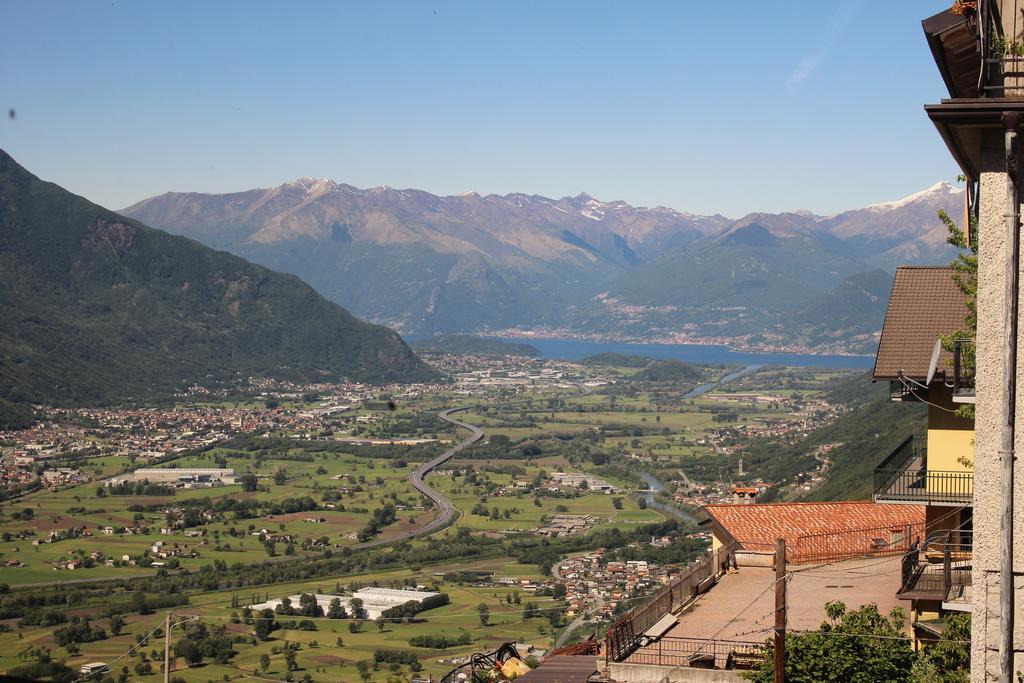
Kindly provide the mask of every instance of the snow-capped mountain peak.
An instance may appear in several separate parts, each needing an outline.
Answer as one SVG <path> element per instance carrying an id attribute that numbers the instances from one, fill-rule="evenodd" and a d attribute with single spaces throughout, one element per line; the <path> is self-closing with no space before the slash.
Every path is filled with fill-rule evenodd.
<path id="1" fill-rule="evenodd" d="M 899 208 L 920 200 L 937 195 L 942 196 L 956 194 L 962 190 L 944 181 L 940 181 L 925 189 L 897 200 L 872 204 L 865 207 L 867 209 L 879 211 L 886 211 Z"/>

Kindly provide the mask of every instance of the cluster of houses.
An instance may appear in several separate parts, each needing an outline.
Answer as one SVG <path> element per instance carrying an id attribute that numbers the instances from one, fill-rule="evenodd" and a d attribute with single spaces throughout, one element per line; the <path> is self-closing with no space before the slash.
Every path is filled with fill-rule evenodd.
<path id="1" fill-rule="evenodd" d="M 566 589 L 567 617 L 574 618 L 585 613 L 598 617 L 611 617 L 621 601 L 636 595 L 648 593 L 669 582 L 669 568 L 639 560 L 622 562 L 616 561 L 605 562 L 604 549 L 597 549 L 585 555 L 576 556 L 565 559 L 556 567 Z"/>
<path id="2" fill-rule="evenodd" d="M 83 474 L 79 469 L 71 468 L 53 468 L 45 470 L 41 476 L 44 485 L 51 490 L 55 490 L 85 482 L 89 480 L 88 476 Z"/>
<path id="3" fill-rule="evenodd" d="M 15 464 L 0 463 L 0 488 L 7 490 L 30 484 L 37 479 L 33 471 L 21 467 Z"/>

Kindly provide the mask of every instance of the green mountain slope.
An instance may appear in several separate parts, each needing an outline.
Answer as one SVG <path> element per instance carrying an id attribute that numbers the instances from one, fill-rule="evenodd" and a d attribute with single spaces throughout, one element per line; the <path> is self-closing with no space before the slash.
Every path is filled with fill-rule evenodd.
<path id="1" fill-rule="evenodd" d="M 41 181 L 0 150 L 0 320 L 0 397 L 17 402 L 31 401 L 65 403 L 123 400 L 163 394 L 196 383 L 256 375 L 317 379 L 347 378 L 365 381 L 409 381 L 433 376 L 393 331 L 365 323 L 325 299 L 296 277 L 276 273 L 236 257 L 151 228 L 108 211 L 51 183 Z"/>
<path id="2" fill-rule="evenodd" d="M 796 442 L 781 440 L 761 442 L 749 446 L 740 453 L 747 471 L 768 481 L 791 483 L 817 467 L 819 463 L 814 454 L 818 447 L 827 444 L 842 444 L 828 452 L 831 463 L 822 485 L 804 496 L 806 500 L 844 500 L 871 499 L 873 492 L 873 471 L 907 436 L 925 431 L 927 415 L 923 404 L 894 402 L 889 399 L 887 387 L 884 383 L 872 384 L 869 372 L 835 386 L 828 397 L 831 402 L 843 404 L 849 410 L 833 423 L 814 430 Z M 777 494 L 772 490 L 764 499 L 769 503 Z"/>
<path id="3" fill-rule="evenodd" d="M 674 308 L 677 319 L 698 322 L 717 321 L 724 332 L 744 332 L 757 328 L 775 316 L 795 313 L 814 296 L 836 285 L 849 273 L 863 268 L 858 259 L 845 253 L 821 235 L 777 236 L 759 224 L 751 223 L 701 245 L 701 249 L 685 248 L 670 252 L 617 280 L 609 288 L 609 295 L 628 304 Z"/>
<path id="4" fill-rule="evenodd" d="M 682 361 L 674 360 L 658 360 L 652 361 L 630 378 L 634 381 L 658 383 L 671 382 L 687 382 L 700 381 L 704 379 L 704 371 L 698 367 Z"/>
<path id="5" fill-rule="evenodd" d="M 844 403 L 853 408 L 833 424 L 817 430 L 808 436 L 807 445 L 816 445 L 840 442 L 844 444 L 830 452 L 832 464 L 827 474 L 825 483 L 806 498 L 815 501 L 832 500 L 869 499 L 873 494 L 873 469 L 909 435 L 923 433 L 926 428 L 927 413 L 924 404 L 895 402 L 889 399 L 886 383 L 871 384 L 869 375 L 865 374 L 858 378 L 836 388 L 830 396 L 830 400 Z"/>
<path id="6" fill-rule="evenodd" d="M 881 270 L 873 270 L 848 276 L 832 289 L 813 299 L 771 329 L 815 348 L 839 340 L 845 341 L 850 349 L 869 354 L 877 351 L 878 337 L 892 285 L 892 273 Z"/>

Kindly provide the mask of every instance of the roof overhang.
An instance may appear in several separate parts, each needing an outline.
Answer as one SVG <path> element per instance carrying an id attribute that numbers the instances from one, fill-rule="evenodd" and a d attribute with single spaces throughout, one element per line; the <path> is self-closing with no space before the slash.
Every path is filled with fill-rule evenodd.
<path id="1" fill-rule="evenodd" d="M 698 522 L 700 526 L 710 526 L 714 536 L 718 537 L 719 541 L 726 545 L 733 543 L 740 543 L 712 513 L 705 507 L 700 509 L 707 515 L 707 519 Z"/>
<path id="2" fill-rule="evenodd" d="M 948 99 L 936 104 L 925 105 L 925 110 L 956 161 L 969 180 L 976 181 L 980 178 L 982 141 L 985 131 L 1005 129 L 1006 114 L 1016 114 L 1024 118 L 1024 98 L 973 98 L 969 99 Z"/>
<path id="3" fill-rule="evenodd" d="M 980 96 L 979 87 L 981 72 L 981 62 L 977 35 L 968 25 L 964 16 L 954 15 L 950 9 L 921 21 L 930 50 L 951 97 L 958 98 L 971 98 Z"/>

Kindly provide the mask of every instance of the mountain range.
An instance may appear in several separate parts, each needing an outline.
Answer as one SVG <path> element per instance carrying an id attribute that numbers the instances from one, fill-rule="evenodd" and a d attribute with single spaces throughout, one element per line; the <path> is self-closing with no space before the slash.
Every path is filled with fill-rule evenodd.
<path id="1" fill-rule="evenodd" d="M 410 381 L 435 377 L 394 331 L 359 320 L 292 275 L 277 273 L 187 238 L 171 235 L 110 211 L 36 177 L 0 149 L 0 333 L 0 408 L 31 402 L 62 404 L 98 403 L 164 396 L 192 385 L 258 376 L 313 380 Z"/>
<path id="2" fill-rule="evenodd" d="M 935 212 L 941 208 L 956 217 L 963 191 L 943 182 L 908 197 L 823 217 L 809 212 L 755 213 L 737 219 L 688 213 L 663 207 L 635 207 L 623 201 L 601 201 L 585 194 L 557 199 L 527 194 L 438 196 L 422 191 L 384 187 L 361 189 L 326 179 L 301 179 L 274 187 L 227 194 L 167 193 L 134 204 L 121 212 L 157 227 L 301 277 L 328 298 L 365 317 L 409 333 L 492 332 L 509 328 L 555 328 L 577 332 L 643 336 L 734 336 L 872 352 L 895 265 L 902 263 L 946 263 L 954 255 Z"/>

